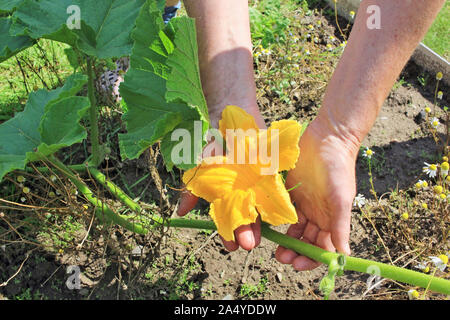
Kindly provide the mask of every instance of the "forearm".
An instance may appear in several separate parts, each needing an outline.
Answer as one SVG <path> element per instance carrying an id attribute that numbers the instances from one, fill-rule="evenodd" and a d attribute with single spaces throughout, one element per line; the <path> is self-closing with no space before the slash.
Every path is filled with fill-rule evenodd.
<path id="1" fill-rule="evenodd" d="M 418 44 L 425 34 L 443 4 L 445 0 L 415 1 L 408 1 L 374 0 L 362 2 L 346 48 L 327 88 L 322 106 L 316 119 L 320 126 L 328 128 L 332 132 L 352 142 L 356 150 L 374 123 L 383 103 L 399 74 Z M 368 29 L 366 22 L 370 14 L 366 13 L 367 7 L 374 4 L 380 7 L 381 29 Z"/>
<path id="2" fill-rule="evenodd" d="M 252 48 L 247 0 L 183 0 L 190 17 L 196 18 L 197 36 L 198 40 L 200 69 L 202 84 L 210 115 L 212 125 L 216 127 L 222 111 L 226 105 L 237 105 L 258 118 L 257 122 L 261 125 L 265 124 L 259 114 L 256 99 L 256 92 L 253 69 Z"/>

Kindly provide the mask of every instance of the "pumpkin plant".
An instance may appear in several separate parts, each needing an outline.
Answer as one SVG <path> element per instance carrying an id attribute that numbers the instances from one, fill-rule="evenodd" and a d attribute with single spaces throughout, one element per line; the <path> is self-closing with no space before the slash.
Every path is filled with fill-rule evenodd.
<path id="1" fill-rule="evenodd" d="M 145 234 L 156 225 L 186 228 L 217 229 L 227 239 L 232 239 L 234 229 L 240 224 L 253 222 L 258 214 L 269 224 L 295 223 L 297 218 L 279 172 L 291 169 L 299 156 L 298 143 L 303 128 L 297 122 L 285 120 L 273 123 L 267 133 L 267 141 L 276 136 L 280 142 L 281 162 L 270 175 L 262 176 L 255 172 L 265 166 L 258 162 L 254 165 L 238 165 L 227 163 L 208 165 L 195 163 L 206 143 L 206 134 L 209 127 L 209 116 L 201 85 L 198 61 L 195 22 L 187 17 L 175 18 L 165 25 L 160 14 L 166 1 L 156 0 L 107 0 L 99 1 L 77 0 L 0 0 L 0 62 L 31 46 L 40 38 L 62 42 L 70 46 L 67 52 L 75 69 L 84 71 L 75 73 L 66 79 L 64 86 L 50 91 L 40 89 L 30 94 L 24 110 L 0 125 L 0 182 L 9 172 L 26 169 L 28 163 L 41 161 L 51 165 L 74 184 L 80 193 L 94 206 L 97 217 L 104 223 L 114 223 L 139 234 Z M 186 171 L 183 179 L 188 189 L 212 203 L 210 213 L 214 221 L 204 221 L 184 219 L 167 219 L 147 212 L 118 187 L 106 178 L 98 168 L 109 149 L 100 144 L 98 112 L 94 82 L 94 68 L 99 62 L 106 63 L 125 56 L 130 56 L 130 67 L 119 90 L 127 109 L 123 117 L 128 132 L 118 135 L 122 160 L 137 158 L 147 149 L 159 141 L 166 168 L 170 171 L 175 166 Z M 271 229 L 268 224 L 262 224 L 262 236 L 306 256 L 329 265 L 329 274 L 323 279 L 320 287 L 327 297 L 334 287 L 334 277 L 347 270 L 370 273 L 371 266 L 377 266 L 381 276 L 450 295 L 450 281 L 440 278 L 389 265 L 330 252 L 281 234 Z M 116 211 L 101 201 L 76 172 L 88 173 L 129 209 L 127 215 Z M 68 166 L 55 156 L 60 149 L 88 140 L 91 145 L 91 154 L 84 163 Z M 225 109 L 220 128 L 223 134 L 225 129 L 256 128 L 253 119 L 236 106 Z M 189 161 L 179 162 L 172 158 L 178 142 L 172 140 L 172 133 L 179 129 L 189 133 L 190 143 Z M 80 9 L 76 23 L 68 24 L 68 7 Z M 89 120 L 89 131 L 82 124 L 83 116 Z M 203 188 L 202 181 L 209 181 L 210 190 Z M 257 144 L 250 142 L 250 147 L 259 148 Z M 87 87 L 86 97 L 80 94 Z M 49 168 L 37 168 L 43 172 Z M 233 124 L 232 118 L 240 120 Z"/>

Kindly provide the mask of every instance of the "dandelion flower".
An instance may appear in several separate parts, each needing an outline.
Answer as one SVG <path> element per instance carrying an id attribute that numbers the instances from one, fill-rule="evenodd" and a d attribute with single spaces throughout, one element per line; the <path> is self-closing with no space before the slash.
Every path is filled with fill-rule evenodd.
<path id="1" fill-rule="evenodd" d="M 429 256 L 429 258 L 436 268 L 438 268 L 440 271 L 444 271 L 446 267 L 448 262 L 448 258 L 447 255 L 442 254 L 438 256 Z"/>
<path id="2" fill-rule="evenodd" d="M 355 16 L 355 12 L 354 11 L 350 11 L 349 14 L 351 19 L 353 19 Z"/>
<path id="3" fill-rule="evenodd" d="M 426 107 L 425 110 L 426 113 L 430 113 L 431 112 L 431 108 L 430 107 Z"/>
<path id="4" fill-rule="evenodd" d="M 356 206 L 360 208 L 366 204 L 366 200 L 364 196 L 365 195 L 359 194 L 355 197 L 353 204 L 353 206 Z"/>
<path id="5" fill-rule="evenodd" d="M 437 98 L 441 100 L 443 97 L 443 92 L 441 91 L 440 90 L 437 94 Z"/>
<path id="6" fill-rule="evenodd" d="M 434 116 L 430 122 L 431 126 L 436 129 L 438 127 L 439 123 L 439 119 L 435 117 Z"/>
<path id="7" fill-rule="evenodd" d="M 363 152 L 363 156 L 369 159 L 371 159 L 372 155 L 373 157 L 374 151 L 367 147 L 365 151 Z"/>
<path id="8" fill-rule="evenodd" d="M 441 81 L 443 77 L 443 73 L 441 72 L 437 72 L 436 77 L 436 78 L 439 82 L 440 79 Z"/>
<path id="9" fill-rule="evenodd" d="M 445 162 L 441 163 L 440 168 L 440 173 L 442 177 L 443 175 L 443 177 L 448 175 L 449 167 L 449 163 L 447 161 L 443 161 Z"/>
<path id="10" fill-rule="evenodd" d="M 434 164 L 429 164 L 426 162 L 424 162 L 425 166 L 424 168 L 423 166 L 423 172 L 427 174 L 428 176 L 432 178 L 436 176 L 437 172 L 437 166 Z"/>
<path id="11" fill-rule="evenodd" d="M 412 289 L 408 291 L 408 296 L 410 300 L 416 299 L 419 298 L 420 295 L 418 291 L 413 289 Z"/>

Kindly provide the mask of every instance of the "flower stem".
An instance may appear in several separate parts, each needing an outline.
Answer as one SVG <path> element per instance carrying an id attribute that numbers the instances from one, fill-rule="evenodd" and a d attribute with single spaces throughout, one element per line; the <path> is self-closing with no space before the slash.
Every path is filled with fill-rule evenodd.
<path id="1" fill-rule="evenodd" d="M 98 113 L 95 95 L 94 89 L 94 85 L 93 68 L 92 58 L 88 56 L 87 59 L 88 88 L 88 96 L 90 103 L 90 138 L 92 149 L 92 162 L 94 166 L 98 166 L 101 162 L 100 157 L 99 132 L 98 127 Z"/>

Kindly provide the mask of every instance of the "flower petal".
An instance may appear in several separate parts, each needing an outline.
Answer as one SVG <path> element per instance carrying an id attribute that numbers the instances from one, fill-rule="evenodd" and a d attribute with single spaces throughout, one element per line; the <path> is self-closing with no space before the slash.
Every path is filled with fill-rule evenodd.
<path id="1" fill-rule="evenodd" d="M 290 197 L 279 174 L 266 176 L 259 180 L 257 184 L 253 187 L 256 197 L 256 207 L 260 215 L 262 220 L 272 225 L 277 226 L 283 224 L 294 224 L 298 222 L 298 218 L 297 213 L 290 199 Z"/>
<path id="2" fill-rule="evenodd" d="M 247 190 L 259 180 L 256 170 L 251 170 L 249 165 L 242 165 L 226 164 L 226 156 L 205 158 L 200 165 L 185 172 L 182 179 L 188 190 L 197 196 L 203 198 L 210 203 L 219 198 L 223 198 L 230 194 L 235 190 Z"/>
<path id="3" fill-rule="evenodd" d="M 278 169 L 272 173 L 274 174 L 280 171 L 289 170 L 294 168 L 300 153 L 300 149 L 298 145 L 301 134 L 301 126 L 297 121 L 291 120 L 282 120 L 273 122 L 267 132 L 261 131 L 261 135 L 260 144 L 267 144 L 267 149 L 259 152 L 263 154 L 266 153 L 270 158 L 271 167 L 277 168 Z M 266 159 L 262 159 L 260 154 L 261 160 L 263 163 L 267 163 Z M 278 139 L 278 148 L 276 144 L 275 139 Z"/>
<path id="4" fill-rule="evenodd" d="M 255 208 L 255 196 L 252 190 L 235 190 L 223 198 L 215 200 L 210 206 L 210 215 L 217 227 L 218 233 L 227 241 L 234 241 L 234 230 L 242 225 L 248 225 L 256 221 L 258 214 Z"/>
<path id="5" fill-rule="evenodd" d="M 252 116 L 242 109 L 237 106 L 229 105 L 223 110 L 222 114 L 222 118 L 219 122 L 219 129 L 225 139 L 226 135 L 226 130 L 229 129 L 233 130 L 240 129 L 245 131 L 249 129 L 254 129 L 258 130 L 259 129 L 253 116 Z"/>

